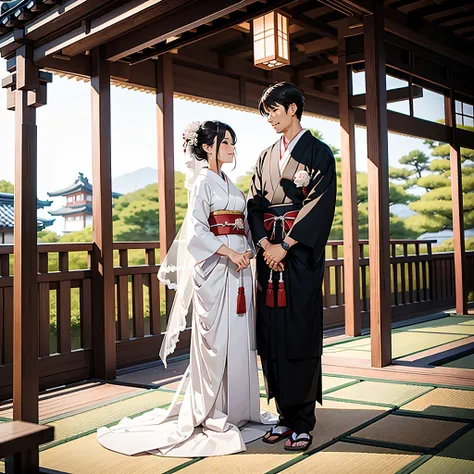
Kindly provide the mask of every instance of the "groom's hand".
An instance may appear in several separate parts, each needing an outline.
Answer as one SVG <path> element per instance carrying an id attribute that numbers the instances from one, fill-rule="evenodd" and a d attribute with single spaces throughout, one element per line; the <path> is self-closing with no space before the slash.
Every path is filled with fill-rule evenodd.
<path id="1" fill-rule="evenodd" d="M 280 244 L 268 244 L 265 249 L 264 253 L 264 257 L 265 261 L 269 266 L 271 262 L 272 263 L 280 263 L 285 257 L 287 253 Z"/>

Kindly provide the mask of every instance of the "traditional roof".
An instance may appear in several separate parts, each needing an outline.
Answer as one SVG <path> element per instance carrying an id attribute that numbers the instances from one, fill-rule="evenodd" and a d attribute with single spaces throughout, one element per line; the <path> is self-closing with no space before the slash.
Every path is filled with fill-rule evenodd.
<path id="1" fill-rule="evenodd" d="M 14 0 L 12 1 L 2 1 L 0 7 L 0 34 L 4 33 L 8 31 L 22 26 L 40 14 L 55 6 L 55 2 L 51 2 L 50 0 L 37 0 L 33 1 L 29 0 Z"/>
<path id="2" fill-rule="evenodd" d="M 47 193 L 49 197 L 65 196 L 79 192 L 84 191 L 88 192 L 92 194 L 92 186 L 89 181 L 87 177 L 85 177 L 83 173 L 79 172 L 78 177 L 74 183 L 67 187 L 63 189 L 56 191 Z M 112 198 L 119 198 L 123 194 L 112 192 Z"/>
<path id="3" fill-rule="evenodd" d="M 14 194 L 6 193 L 0 193 L 0 228 L 9 228 L 13 229 L 14 225 Z M 56 219 L 51 219 L 37 218 L 37 231 L 42 230 L 46 227 L 51 226 Z M 41 209 L 50 206 L 52 203 L 52 201 L 37 200 L 37 209 Z"/>
<path id="4" fill-rule="evenodd" d="M 84 205 L 72 206 L 66 206 L 59 209 L 53 211 L 49 211 L 49 214 L 58 216 L 71 215 L 75 214 L 84 213 L 92 215 L 92 207 L 89 203 Z"/>

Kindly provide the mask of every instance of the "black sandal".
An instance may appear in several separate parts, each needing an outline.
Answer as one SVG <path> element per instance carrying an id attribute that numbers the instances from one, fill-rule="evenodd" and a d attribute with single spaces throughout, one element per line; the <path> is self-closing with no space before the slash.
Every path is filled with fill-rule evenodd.
<path id="1" fill-rule="evenodd" d="M 292 436 L 288 439 L 292 445 L 288 446 L 285 443 L 284 449 L 288 451 L 306 451 L 312 443 L 313 437 L 310 435 L 306 433 L 302 433 L 295 438 Z M 295 446 L 295 444 L 304 442 L 305 444 L 301 446 Z"/>
<path id="2" fill-rule="evenodd" d="M 284 432 L 280 434 L 274 432 L 274 429 L 278 427 L 278 425 L 268 431 L 267 432 L 262 438 L 262 442 L 269 444 L 275 444 L 291 435 L 294 431 L 291 429 L 289 429 Z M 277 438 L 270 440 L 269 438 L 271 437 L 275 437 Z"/>

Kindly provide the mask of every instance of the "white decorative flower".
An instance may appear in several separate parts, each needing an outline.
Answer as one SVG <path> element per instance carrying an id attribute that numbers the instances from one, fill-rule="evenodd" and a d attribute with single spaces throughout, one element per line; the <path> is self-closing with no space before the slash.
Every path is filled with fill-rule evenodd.
<path id="1" fill-rule="evenodd" d="M 198 134 L 197 132 L 200 126 L 200 123 L 196 121 L 189 123 L 188 125 L 185 129 L 183 133 L 183 140 L 184 138 L 185 147 L 188 145 L 196 146 L 198 143 Z"/>
<path id="2" fill-rule="evenodd" d="M 236 218 L 234 222 L 234 228 L 238 230 L 244 230 L 245 228 L 244 222 L 242 218 Z"/>
<path id="3" fill-rule="evenodd" d="M 297 172 L 294 176 L 293 181 L 295 185 L 299 188 L 308 186 L 310 182 L 310 176 L 306 170 L 302 170 Z"/>

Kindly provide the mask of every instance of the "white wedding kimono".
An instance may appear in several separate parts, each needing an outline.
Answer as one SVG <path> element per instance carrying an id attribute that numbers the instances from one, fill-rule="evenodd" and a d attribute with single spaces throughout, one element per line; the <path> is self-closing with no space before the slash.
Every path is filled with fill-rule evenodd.
<path id="1" fill-rule="evenodd" d="M 230 454 L 246 450 L 245 444 L 262 436 L 268 428 L 262 425 L 276 424 L 277 418 L 273 415 L 260 411 L 260 400 L 255 341 L 255 329 L 252 272 L 250 266 L 243 271 L 247 313 L 243 315 L 236 314 L 238 289 L 241 284 L 240 274 L 235 271 L 236 266 L 226 257 L 215 254 L 223 244 L 242 254 L 252 245 L 247 236 L 236 234 L 216 236 L 211 232 L 208 221 L 210 212 L 221 210 L 246 212 L 246 196 L 224 175 L 220 176 L 206 168 L 200 172 L 194 185 L 188 210 L 191 226 L 188 239 L 188 249 L 197 263 L 193 271 L 193 312 L 190 363 L 168 411 L 157 409 L 131 420 L 125 418 L 116 427 L 98 429 L 98 441 L 107 449 L 130 455 L 146 452 L 159 455 L 182 457 L 201 457 Z M 184 401 L 177 403 L 179 393 L 185 389 Z"/>

